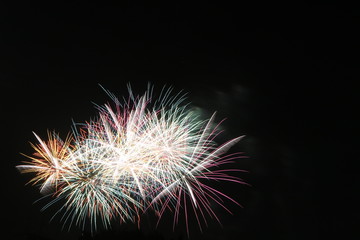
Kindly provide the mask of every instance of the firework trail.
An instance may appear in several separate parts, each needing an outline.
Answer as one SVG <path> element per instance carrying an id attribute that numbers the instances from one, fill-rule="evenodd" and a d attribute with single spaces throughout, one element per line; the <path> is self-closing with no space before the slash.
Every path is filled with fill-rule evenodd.
<path id="1" fill-rule="evenodd" d="M 238 158 L 242 158 L 240 154 L 224 155 L 228 149 L 238 142 L 242 137 L 235 138 L 219 146 L 213 141 L 220 132 L 214 122 L 215 113 L 209 120 L 203 121 L 184 104 L 184 97 L 179 94 L 171 96 L 171 89 L 163 90 L 158 98 L 152 98 L 152 87 L 142 96 L 134 96 L 129 87 L 129 98 L 121 102 L 112 93 L 107 92 L 114 102 L 113 106 L 107 104 L 97 107 L 99 114 L 97 118 L 81 125 L 79 131 L 75 125 L 73 132 L 63 141 L 55 132 L 49 132 L 47 142 L 34 133 L 38 143 L 32 145 L 35 152 L 24 164 L 17 166 L 21 173 L 31 173 L 35 175 L 29 182 L 40 186 L 40 192 L 54 199 L 43 207 L 45 209 L 62 199 L 64 203 L 55 214 L 61 213 L 64 224 L 81 226 L 90 225 L 95 231 L 99 224 L 109 228 L 112 219 L 117 219 L 121 222 L 139 222 L 142 214 L 146 211 L 153 210 L 160 220 L 166 209 L 174 213 L 174 226 L 178 223 L 180 208 L 184 210 L 186 226 L 188 230 L 188 211 L 192 209 L 201 230 L 203 224 L 207 225 L 206 215 L 208 215 L 220 221 L 211 207 L 211 202 L 215 202 L 229 212 L 223 202 L 224 198 L 239 204 L 223 193 L 203 183 L 201 179 L 220 180 L 244 183 L 241 179 L 227 174 L 231 169 L 221 169 L 217 167 Z"/>

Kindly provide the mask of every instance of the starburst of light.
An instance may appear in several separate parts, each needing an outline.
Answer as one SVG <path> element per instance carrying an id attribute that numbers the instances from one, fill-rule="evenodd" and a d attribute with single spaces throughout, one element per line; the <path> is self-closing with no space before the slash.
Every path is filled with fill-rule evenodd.
<path id="1" fill-rule="evenodd" d="M 39 185 L 41 193 L 51 195 L 53 199 L 44 209 L 52 205 L 60 199 L 64 199 L 64 203 L 55 215 L 62 212 L 62 220 L 70 226 L 75 225 L 84 227 L 88 222 L 95 231 L 99 224 L 109 228 L 112 219 L 118 219 L 122 222 L 139 222 L 142 214 L 146 211 L 153 210 L 160 220 L 167 208 L 174 213 L 174 227 L 178 221 L 180 209 L 184 209 L 186 224 L 188 229 L 188 211 L 192 208 L 201 230 L 202 222 L 207 225 L 206 214 L 220 221 L 211 206 L 211 202 L 215 202 L 229 212 L 223 202 L 224 198 L 238 203 L 220 191 L 205 184 L 203 179 L 231 181 L 244 184 L 242 180 L 227 173 L 232 169 L 222 169 L 217 166 L 232 162 L 234 159 L 241 158 L 241 154 L 224 155 L 228 149 L 238 142 L 242 137 L 238 137 L 219 146 L 213 141 L 220 132 L 214 123 L 215 113 L 209 120 L 202 120 L 184 104 L 184 97 L 178 94 L 171 96 L 171 89 L 163 90 L 158 98 L 153 98 L 151 87 L 143 96 L 134 96 L 129 87 L 129 98 L 122 102 L 108 91 L 115 105 L 107 104 L 97 107 L 99 114 L 97 118 L 81 125 L 80 130 L 74 130 L 64 141 L 55 133 L 48 133 L 48 140 L 44 141 L 34 133 L 38 143 L 31 145 L 36 152 L 23 164 L 16 167 L 23 173 L 34 173 L 31 183 Z"/>

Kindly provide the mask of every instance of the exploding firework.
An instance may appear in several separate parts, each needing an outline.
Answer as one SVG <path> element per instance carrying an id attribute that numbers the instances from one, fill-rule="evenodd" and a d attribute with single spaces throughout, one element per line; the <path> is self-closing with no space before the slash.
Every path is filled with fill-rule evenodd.
<path id="1" fill-rule="evenodd" d="M 222 169 L 218 167 L 242 156 L 240 154 L 224 155 L 228 149 L 239 141 L 241 137 L 233 139 L 219 146 L 213 141 L 220 132 L 214 122 L 215 113 L 210 119 L 203 121 L 184 104 L 184 97 L 179 94 L 171 97 L 171 89 L 163 90 L 158 98 L 152 98 L 152 87 L 143 96 L 134 96 L 129 87 L 129 98 L 122 103 L 112 94 L 108 92 L 114 103 L 96 107 L 100 111 L 97 118 L 74 128 L 73 132 L 63 141 L 56 133 L 48 133 L 48 140 L 44 141 L 34 133 L 38 143 L 31 145 L 36 152 L 23 164 L 16 167 L 23 173 L 34 173 L 31 183 L 40 186 L 40 192 L 53 198 L 44 208 L 49 207 L 61 199 L 63 203 L 55 215 L 62 212 L 63 223 L 85 227 L 88 223 L 94 230 L 99 224 L 109 228 L 112 219 L 118 219 L 122 222 L 139 222 L 142 214 L 152 209 L 160 220 L 167 208 L 174 214 L 174 226 L 178 221 L 180 209 L 184 209 L 186 223 L 188 227 L 188 211 L 192 208 L 200 228 L 203 223 L 207 224 L 206 219 L 207 215 L 219 220 L 211 206 L 213 201 L 228 211 L 222 202 L 224 198 L 235 201 L 223 193 L 203 183 L 202 179 L 231 181 L 243 184 L 242 179 L 226 174 L 232 169 Z"/>

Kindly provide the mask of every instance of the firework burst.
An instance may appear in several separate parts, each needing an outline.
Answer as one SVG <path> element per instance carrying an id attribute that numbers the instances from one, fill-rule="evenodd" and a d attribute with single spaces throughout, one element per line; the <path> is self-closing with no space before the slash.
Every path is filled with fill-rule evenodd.
<path id="1" fill-rule="evenodd" d="M 109 228 L 112 219 L 118 219 L 122 222 L 139 222 L 142 214 L 146 211 L 153 210 L 160 219 L 167 209 L 174 213 L 174 227 L 178 221 L 180 209 L 184 209 L 185 220 L 188 227 L 188 209 L 192 209 L 201 230 L 203 222 L 207 225 L 206 216 L 209 215 L 220 221 L 211 207 L 211 202 L 215 202 L 228 211 L 222 200 L 225 198 L 239 204 L 223 193 L 203 183 L 201 179 L 222 180 L 243 183 L 241 179 L 226 174 L 231 170 L 216 168 L 242 156 L 238 154 L 224 155 L 228 149 L 239 141 L 241 137 L 233 139 L 219 146 L 213 141 L 220 132 L 214 122 L 215 113 L 210 119 L 203 121 L 184 104 L 184 97 L 179 94 L 171 97 L 171 89 L 163 90 L 158 98 L 154 100 L 151 87 L 143 96 L 134 96 L 129 87 L 129 98 L 122 103 L 112 94 L 107 92 L 114 102 L 113 106 L 107 104 L 97 107 L 99 114 L 96 119 L 81 125 L 80 130 L 74 130 L 64 141 L 55 133 L 48 133 L 48 140 L 44 141 L 34 133 L 39 144 L 32 144 L 35 152 L 24 164 L 17 166 L 21 173 L 34 173 L 31 183 L 39 185 L 41 193 L 51 195 L 53 199 L 44 209 L 61 199 L 65 201 L 55 215 L 62 212 L 62 220 L 70 226 L 75 225 L 84 227 L 88 223 L 95 231 L 99 224 Z"/>

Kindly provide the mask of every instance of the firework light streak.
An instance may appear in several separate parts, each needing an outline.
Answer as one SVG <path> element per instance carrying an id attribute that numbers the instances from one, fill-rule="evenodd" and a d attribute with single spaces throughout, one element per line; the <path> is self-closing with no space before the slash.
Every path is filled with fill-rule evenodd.
<path id="1" fill-rule="evenodd" d="M 70 226 L 75 225 L 82 227 L 89 224 L 94 231 L 100 225 L 108 228 L 113 219 L 118 219 L 122 222 L 139 222 L 141 214 L 150 209 L 154 211 L 160 220 L 166 209 L 174 213 L 174 227 L 178 222 L 180 209 L 184 209 L 186 225 L 188 230 L 188 211 L 192 208 L 201 231 L 203 224 L 207 225 L 206 215 L 210 215 L 219 221 L 211 206 L 214 201 L 228 211 L 223 202 L 224 198 L 239 204 L 223 193 L 205 184 L 201 179 L 230 181 L 240 183 L 244 183 L 241 179 L 227 174 L 232 169 L 222 169 L 218 167 L 242 156 L 235 154 L 224 156 L 227 150 L 239 141 L 242 137 L 235 138 L 220 146 L 216 145 L 214 139 L 220 132 L 214 124 L 215 113 L 208 121 L 201 121 L 197 115 L 184 104 L 184 97 L 178 94 L 171 98 L 171 89 L 162 91 L 159 98 L 154 101 L 151 88 L 142 96 L 134 96 L 129 87 L 129 98 L 122 103 L 112 94 L 107 92 L 114 102 L 114 108 L 109 104 L 97 107 L 99 114 L 97 118 L 86 123 L 78 131 L 75 125 L 73 132 L 64 141 L 55 133 L 48 133 L 48 140 L 44 141 L 34 133 L 39 144 L 31 144 L 36 152 L 22 165 L 17 166 L 21 173 L 34 173 L 31 183 L 40 185 L 40 193 L 51 195 L 53 200 L 46 205 L 44 210 L 62 198 L 64 203 L 55 215 L 62 213 L 62 221 Z"/>

